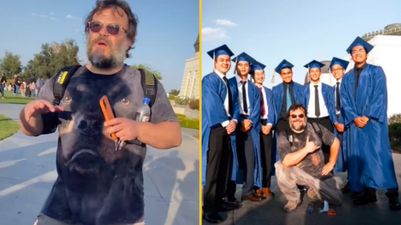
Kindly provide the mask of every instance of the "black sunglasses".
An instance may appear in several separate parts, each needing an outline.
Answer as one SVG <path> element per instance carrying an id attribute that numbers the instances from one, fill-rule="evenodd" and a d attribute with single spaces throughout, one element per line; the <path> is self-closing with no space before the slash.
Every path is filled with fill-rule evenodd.
<path id="1" fill-rule="evenodd" d="M 298 117 L 298 118 L 302 119 L 306 116 L 303 114 L 297 114 L 299 115 L 295 114 L 292 114 L 291 117 L 292 118 L 294 119 Z"/>
<path id="2" fill-rule="evenodd" d="M 92 22 L 88 22 L 88 28 L 91 32 L 96 33 L 100 32 L 103 27 L 104 24 L 99 22 L 93 21 Z M 109 24 L 107 25 L 106 26 L 106 30 L 108 34 L 113 35 L 118 35 L 120 30 L 120 25 L 116 24 Z M 126 34 L 127 32 L 128 31 L 121 27 L 121 28 Z"/>

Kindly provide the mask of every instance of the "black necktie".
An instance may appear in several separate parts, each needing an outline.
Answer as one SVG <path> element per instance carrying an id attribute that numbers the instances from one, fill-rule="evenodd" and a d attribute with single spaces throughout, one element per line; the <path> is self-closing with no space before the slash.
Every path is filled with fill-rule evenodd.
<path id="1" fill-rule="evenodd" d="M 261 103 L 260 101 L 261 107 L 261 117 L 264 116 L 265 112 L 264 104 L 263 91 L 262 93 L 263 87 L 262 87 L 260 88 L 259 89 L 260 94 L 261 98 Z"/>
<path id="2" fill-rule="evenodd" d="M 233 108 L 231 93 L 228 83 L 228 80 L 224 75 L 223 79 L 227 87 L 228 99 L 228 108 L 230 116 L 233 116 L 233 111 L 232 106 Z"/>
<path id="3" fill-rule="evenodd" d="M 336 110 L 339 111 L 340 111 L 341 107 L 340 96 L 340 87 L 339 89 L 340 82 L 336 82 Z"/>
<path id="4" fill-rule="evenodd" d="M 246 88 L 245 90 L 246 81 L 240 81 L 242 84 L 242 91 L 243 105 L 243 109 L 244 113 L 248 113 L 247 105 L 246 96 Z"/>
<path id="5" fill-rule="evenodd" d="M 318 117 L 319 119 L 320 113 L 319 99 L 318 86 L 319 85 L 314 85 L 315 89 L 315 113 L 316 117 Z"/>

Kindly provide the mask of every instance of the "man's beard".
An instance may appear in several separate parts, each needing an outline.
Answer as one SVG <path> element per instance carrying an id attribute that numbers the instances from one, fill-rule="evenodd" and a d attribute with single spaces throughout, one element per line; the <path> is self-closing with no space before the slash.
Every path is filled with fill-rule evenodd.
<path id="1" fill-rule="evenodd" d="M 291 123 L 289 124 L 291 129 L 295 132 L 298 133 L 300 133 L 304 131 L 306 126 L 306 122 L 303 122 L 302 124 L 296 127 L 295 127 L 293 123 Z"/>
<path id="2" fill-rule="evenodd" d="M 93 49 L 99 40 L 105 41 L 107 43 L 107 47 L 112 48 L 110 42 L 105 39 L 99 38 L 92 41 L 91 45 L 88 44 L 87 51 L 88 58 L 92 65 L 97 68 L 102 69 L 110 69 L 118 67 L 122 65 L 125 59 L 125 55 L 126 53 L 124 49 L 123 50 L 121 46 L 117 46 L 116 50 L 111 49 L 111 55 L 107 57 L 102 50 L 95 50 Z"/>

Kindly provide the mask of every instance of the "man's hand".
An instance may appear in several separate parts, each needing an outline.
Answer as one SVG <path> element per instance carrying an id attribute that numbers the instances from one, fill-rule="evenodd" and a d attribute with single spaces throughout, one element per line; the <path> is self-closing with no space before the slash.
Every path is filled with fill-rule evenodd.
<path id="1" fill-rule="evenodd" d="M 268 135 L 271 131 L 272 127 L 272 125 L 262 125 L 261 128 L 261 130 L 264 135 Z"/>
<path id="2" fill-rule="evenodd" d="M 336 129 L 339 133 L 343 133 L 344 131 L 344 124 L 338 123 L 336 123 L 334 124 Z"/>
<path id="3" fill-rule="evenodd" d="M 308 136 L 306 141 L 305 148 L 308 153 L 311 153 L 319 149 L 321 147 L 317 145 L 312 141 L 309 141 L 309 136 Z"/>
<path id="4" fill-rule="evenodd" d="M 364 116 L 362 117 L 356 117 L 354 120 L 355 125 L 359 128 L 362 128 L 366 126 L 369 119 L 368 117 Z"/>
<path id="5" fill-rule="evenodd" d="M 137 122 L 137 121 L 122 117 L 118 117 L 105 122 L 104 125 L 104 132 L 105 136 L 111 139 L 110 135 L 113 133 L 122 141 L 126 141 L 133 140 L 137 139 L 139 135 L 139 127 L 141 122 Z"/>
<path id="6" fill-rule="evenodd" d="M 251 129 L 252 125 L 252 121 L 248 119 L 244 119 L 242 123 L 241 130 L 241 131 L 246 132 L 247 132 Z"/>
<path id="7" fill-rule="evenodd" d="M 51 102 L 44 100 L 34 100 L 27 104 L 24 108 L 24 115 L 23 115 L 26 121 L 29 121 L 32 117 L 36 117 L 41 115 L 42 114 L 50 112 L 54 112 L 63 111 L 63 108 L 59 106 L 54 106 Z"/>
<path id="8" fill-rule="evenodd" d="M 234 120 L 230 120 L 228 125 L 225 127 L 228 135 L 232 134 L 235 130 L 237 125 L 237 124 Z"/>
<path id="9" fill-rule="evenodd" d="M 325 164 L 322 170 L 321 175 L 325 176 L 329 174 L 334 168 L 335 164 L 333 163 L 327 162 L 329 163 Z"/>
<path id="10" fill-rule="evenodd" d="M 59 106 L 54 106 L 51 102 L 44 100 L 34 100 L 27 104 L 26 105 L 21 111 L 20 116 L 20 127 L 22 132 L 27 135 L 34 135 L 34 136 L 38 135 L 42 132 L 43 126 L 41 115 L 50 112 L 56 112 L 63 111 L 63 108 Z"/>

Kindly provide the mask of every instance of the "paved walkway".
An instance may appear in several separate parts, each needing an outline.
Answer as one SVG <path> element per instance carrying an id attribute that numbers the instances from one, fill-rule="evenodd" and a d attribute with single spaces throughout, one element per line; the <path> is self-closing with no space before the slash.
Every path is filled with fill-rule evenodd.
<path id="1" fill-rule="evenodd" d="M 18 225 L 33 224 L 47 196 L 56 177 L 55 162 L 57 134 L 53 134 L 36 137 L 27 137 L 19 132 L 11 137 L 0 142 L 0 211 L 1 225 Z M 145 192 L 145 219 L 147 225 L 184 225 L 197 224 L 199 220 L 198 197 L 198 146 L 197 131 L 183 129 L 183 141 L 180 147 L 165 151 L 148 148 L 147 156 L 144 164 Z M 21 105 L 10 105 L 0 104 L 0 113 L 17 120 Z"/>
<path id="2" fill-rule="evenodd" d="M 343 206 L 335 208 L 337 216 L 330 216 L 316 212 L 312 213 L 307 213 L 307 208 L 309 201 L 307 196 L 304 197 L 304 201 L 300 207 L 291 213 L 287 213 L 282 210 L 282 207 L 287 201 L 278 189 L 275 177 L 272 178 L 272 190 L 275 194 L 274 198 L 257 203 L 253 203 L 248 201 L 244 202 L 242 208 L 223 214 L 228 219 L 220 224 L 229 225 L 304 225 L 353 225 L 357 224 L 364 225 L 401 225 L 401 211 L 390 211 L 388 208 L 388 202 L 384 191 L 378 191 L 378 201 L 374 204 L 357 207 L 353 206 L 350 194 L 343 195 Z M 401 154 L 393 154 L 396 170 L 398 183 L 401 188 Z M 238 200 L 241 192 L 238 185 L 237 196 Z M 345 180 L 346 174 L 341 172 L 340 176 Z M 209 225 L 205 220 L 202 225 Z"/>

